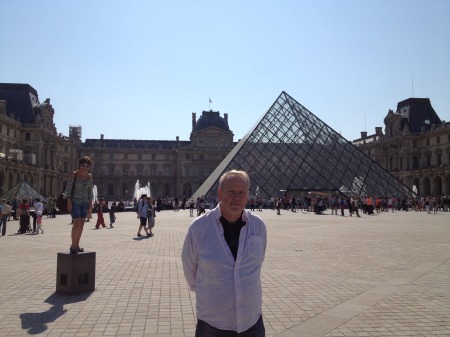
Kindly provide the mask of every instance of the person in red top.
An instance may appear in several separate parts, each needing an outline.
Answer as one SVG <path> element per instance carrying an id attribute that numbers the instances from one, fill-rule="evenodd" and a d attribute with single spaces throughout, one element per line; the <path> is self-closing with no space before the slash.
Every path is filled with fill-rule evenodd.
<path id="1" fill-rule="evenodd" d="M 106 204 L 103 198 L 101 198 L 99 204 L 98 202 L 97 217 L 98 215 L 97 220 L 95 228 L 97 229 L 101 228 L 100 227 L 101 224 L 103 228 L 106 228 L 106 225 L 104 219 L 103 213 L 103 209 L 106 205 Z"/>
<path id="2" fill-rule="evenodd" d="M 27 202 L 27 199 L 22 199 L 22 203 L 20 203 L 18 207 L 20 228 L 18 232 L 22 234 L 24 233 L 28 230 L 30 213 L 29 215 L 29 206 Z"/>

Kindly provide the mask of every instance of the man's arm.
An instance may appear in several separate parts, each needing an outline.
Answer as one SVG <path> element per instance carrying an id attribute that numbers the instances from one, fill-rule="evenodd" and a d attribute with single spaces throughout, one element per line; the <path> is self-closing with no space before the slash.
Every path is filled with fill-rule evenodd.
<path id="1" fill-rule="evenodd" d="M 195 291 L 195 285 L 196 277 L 198 262 L 198 255 L 197 246 L 195 241 L 193 237 L 191 229 L 189 229 L 184 242 L 181 258 L 182 258 L 183 269 L 186 280 L 190 288 L 190 290 Z"/>

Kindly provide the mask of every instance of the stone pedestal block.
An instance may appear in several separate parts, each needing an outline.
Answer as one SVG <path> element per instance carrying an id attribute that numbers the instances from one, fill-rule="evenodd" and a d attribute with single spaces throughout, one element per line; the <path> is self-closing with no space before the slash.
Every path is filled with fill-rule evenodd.
<path id="1" fill-rule="evenodd" d="M 70 254 L 69 250 L 68 252 L 59 252 L 57 255 L 57 267 L 56 290 L 58 292 L 69 294 L 75 294 L 83 292 L 91 291 L 95 290 L 96 253 L 87 251 L 76 254 Z"/>

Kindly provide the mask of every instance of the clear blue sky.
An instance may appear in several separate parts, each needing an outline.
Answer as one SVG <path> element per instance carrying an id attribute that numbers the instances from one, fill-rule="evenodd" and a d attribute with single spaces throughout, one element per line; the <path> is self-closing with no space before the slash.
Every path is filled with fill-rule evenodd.
<path id="1" fill-rule="evenodd" d="M 383 120 L 389 109 L 395 110 L 398 102 L 411 97 L 428 97 L 440 118 L 450 122 L 450 1 L 446 0 L 327 0 L 229 0 L 223 1 L 119 0 L 79 0 L 75 1 L 47 0 L 2 0 L 0 6 L 0 83 L 28 83 L 38 91 L 40 101 L 50 98 L 55 111 L 55 122 L 58 132 L 68 136 L 69 125 L 82 125 L 82 138 L 99 138 L 102 133 L 109 139 L 133 139 L 188 140 L 191 130 L 191 113 L 196 112 L 198 117 L 209 108 L 209 97 L 212 101 L 211 109 L 229 114 L 229 125 L 238 141 L 267 110 L 283 90 L 349 140 L 357 139 L 365 129 L 372 135 L 376 126 L 384 126 Z"/>

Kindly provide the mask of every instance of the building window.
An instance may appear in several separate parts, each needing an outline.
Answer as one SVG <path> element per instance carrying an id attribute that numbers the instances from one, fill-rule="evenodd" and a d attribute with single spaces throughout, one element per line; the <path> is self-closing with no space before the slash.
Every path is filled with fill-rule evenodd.
<path id="1" fill-rule="evenodd" d="M 186 177 L 190 177 L 191 175 L 191 168 L 189 167 L 185 167 L 184 170 L 184 176 Z"/>
<path id="2" fill-rule="evenodd" d="M 427 157 L 427 167 L 430 167 L 431 165 L 431 155 L 427 155 L 426 159 Z"/>
<path id="3" fill-rule="evenodd" d="M 419 165 L 419 163 L 418 156 L 413 156 L 412 160 L 413 159 L 412 167 L 413 166 L 412 168 L 414 169 L 418 169 Z"/>
<path id="4" fill-rule="evenodd" d="M 109 155 L 109 159 L 112 160 L 114 160 L 114 153 L 110 153 Z"/>
<path id="5" fill-rule="evenodd" d="M 124 159 L 127 160 L 128 158 L 128 154 L 124 154 Z"/>
<path id="6" fill-rule="evenodd" d="M 31 134 L 30 133 L 26 133 L 25 136 L 25 141 L 30 141 L 31 139 Z"/>
<path id="7" fill-rule="evenodd" d="M 150 175 L 153 176 L 153 177 L 157 175 L 157 170 L 155 169 L 151 169 L 150 171 Z"/>
<path id="8" fill-rule="evenodd" d="M 128 176 L 128 172 L 129 174 L 128 169 L 129 168 L 124 168 L 123 171 L 123 176 Z"/>
<path id="9" fill-rule="evenodd" d="M 113 195 L 114 193 L 114 187 L 113 183 L 109 183 L 108 186 L 108 195 Z"/>
<path id="10" fill-rule="evenodd" d="M 413 148 L 417 147 L 417 140 L 413 140 L 412 143 L 412 147 L 415 147 Z"/>
<path id="11" fill-rule="evenodd" d="M 442 165 L 442 155 L 443 154 L 439 153 L 437 155 L 437 165 L 440 166 Z"/>
<path id="12" fill-rule="evenodd" d="M 156 154 L 152 154 L 152 160 L 156 160 Z"/>
<path id="13" fill-rule="evenodd" d="M 114 169 L 111 165 L 109 168 L 108 166 L 108 174 L 109 176 L 113 176 L 114 174 Z"/>
<path id="14" fill-rule="evenodd" d="M 439 144 L 440 144 L 440 136 L 437 136 L 436 139 L 436 143 Z"/>
<path id="15" fill-rule="evenodd" d="M 138 156 L 138 160 L 142 160 L 142 154 L 139 153 Z"/>
<path id="16" fill-rule="evenodd" d="M 10 136 L 10 129 L 11 128 L 7 127 L 7 136 Z"/>
<path id="17" fill-rule="evenodd" d="M 138 168 L 137 171 L 137 176 L 142 176 L 142 168 Z"/>
<path id="18" fill-rule="evenodd" d="M 164 167 L 164 174 L 163 172 L 164 176 L 170 176 L 170 168 L 168 167 Z"/>
<path id="19" fill-rule="evenodd" d="M 428 137 L 426 140 L 426 145 L 429 146 L 430 144 L 430 140 Z"/>
<path id="20" fill-rule="evenodd" d="M 170 158 L 168 154 L 165 154 L 165 160 L 169 160 Z"/>
<path id="21" fill-rule="evenodd" d="M 188 154 L 186 154 L 186 158 L 185 159 L 189 160 L 190 159 L 190 155 Z"/>

